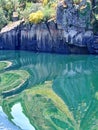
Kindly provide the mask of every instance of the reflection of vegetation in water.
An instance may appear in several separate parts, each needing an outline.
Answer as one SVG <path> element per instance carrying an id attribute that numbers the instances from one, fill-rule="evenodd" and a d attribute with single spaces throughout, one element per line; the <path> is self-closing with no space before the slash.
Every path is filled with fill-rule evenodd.
<path id="1" fill-rule="evenodd" d="M 67 127 L 71 129 L 75 129 L 73 128 L 74 126 L 77 130 L 77 126 L 73 118 L 73 116 L 64 102 L 52 91 L 51 87 L 51 83 L 46 83 L 48 84 L 41 85 L 34 87 L 31 89 L 24 92 L 20 95 L 13 98 L 7 99 L 4 101 L 3 106 L 5 112 L 11 117 L 11 114 L 7 111 L 10 110 L 11 112 L 11 106 L 15 105 L 14 104 L 14 102 L 21 102 L 22 104 L 23 110 L 24 112 L 30 120 L 33 126 L 34 125 L 37 130 L 62 130 Z"/>
<path id="2" fill-rule="evenodd" d="M 3 73 L 0 73 L 0 93 L 6 91 L 8 91 L 15 88 L 19 87 L 27 80 L 29 76 L 28 72 L 27 72 L 23 70 L 16 70 L 12 71 L 7 71 Z M 2 70 L 10 66 L 11 63 L 9 62 L 0 62 L 0 67 Z"/>
<path id="3" fill-rule="evenodd" d="M 79 130 L 84 130 L 82 129 L 89 130 L 98 130 L 98 108 L 98 100 L 96 100 L 98 96 L 96 90 L 97 92 L 98 88 L 95 87 L 94 84 L 95 83 L 93 79 L 93 73 L 88 72 L 84 71 L 86 72 L 82 72 L 82 74 L 79 73 L 72 75 L 72 72 L 68 78 L 66 75 L 64 75 L 59 77 L 54 81 L 53 88 L 56 93 L 60 96 L 67 105 L 69 109 L 73 114 L 75 120 L 79 126 Z M 98 74 L 94 74 L 94 80 L 96 76 L 97 80 L 98 80 Z M 98 85 L 97 81 L 96 84 L 97 85 Z"/>
<path id="4" fill-rule="evenodd" d="M 8 91 L 10 89 L 16 88 L 17 87 L 21 85 L 26 81 L 29 76 L 29 75 L 26 71 L 20 70 L 17 71 L 17 70 L 13 71 L 10 71 L 0 74 L 1 81 L 0 88 L 2 89 L 0 91 L 4 90 L 3 91 L 7 90 L 5 91 Z"/>
<path id="5" fill-rule="evenodd" d="M 95 125 L 96 128 L 94 128 L 94 126 L 88 123 L 88 119 L 90 119 L 89 122 L 90 123 L 92 118 L 97 111 L 95 104 L 98 105 L 96 101 L 94 104 L 94 102 L 90 103 L 90 108 L 86 109 L 88 110 L 85 109 L 84 113 L 83 113 L 79 113 L 84 111 L 82 111 L 85 106 L 85 103 L 80 105 L 79 104 L 78 108 L 80 107 L 80 111 L 79 109 L 75 108 L 72 109 L 74 110 L 70 110 L 70 104 L 69 106 L 69 110 L 68 108 L 60 98 L 53 92 L 51 88 L 51 84 L 43 84 L 45 85 L 41 85 L 34 87 L 33 88 L 22 93 L 21 95 L 14 98 L 10 98 L 10 100 L 6 99 L 3 105 L 3 108 L 7 110 L 4 111 L 9 115 L 10 113 L 8 112 L 14 104 L 14 102 L 21 102 L 23 107 L 24 112 L 30 120 L 30 123 L 31 121 L 32 125 L 35 125 L 36 129 L 45 130 L 47 127 L 47 130 L 63 130 L 67 128 L 69 129 L 67 130 L 80 130 L 81 128 L 88 130 L 91 128 L 93 128 L 90 130 L 97 130 L 97 126 Z M 77 122 L 77 125 L 75 122 L 76 116 L 75 119 L 73 117 L 74 113 L 78 116 L 76 117 L 79 118 L 80 116 L 80 114 L 83 115 L 88 115 L 85 117 L 83 117 L 80 119 L 81 123 L 80 129 L 79 128 L 79 122 Z M 77 102 L 80 100 L 76 99 L 78 100 Z M 72 101 L 70 102 L 74 103 Z M 11 117 L 11 116 L 12 115 L 8 116 Z M 73 107 L 78 107 L 76 106 Z M 73 100 L 75 99 L 71 99 Z M 89 101 L 91 102 L 91 100 Z M 85 123 L 86 121 L 86 125 Z M 76 112 L 77 111 L 77 114 Z M 96 116 L 97 118 L 97 115 Z"/>
<path id="6" fill-rule="evenodd" d="M 6 114 L 9 115 L 10 119 L 12 119 L 11 110 L 11 108 L 15 103 L 20 102 L 21 102 L 23 109 L 23 111 L 25 114 L 29 119 L 31 123 L 31 124 L 35 126 L 36 130 L 66 130 L 64 129 L 73 130 L 97 130 L 98 127 L 97 124 L 98 119 L 97 121 L 98 112 L 97 108 L 98 104 L 98 100 L 94 99 L 98 96 L 97 93 L 93 93 L 93 96 L 89 95 L 90 94 L 92 90 L 90 90 L 87 88 L 86 90 L 88 89 L 88 91 L 85 92 L 85 89 L 80 95 L 81 90 L 78 89 L 79 94 L 75 94 L 75 89 L 74 91 L 66 101 L 67 104 L 68 100 L 70 103 L 66 105 L 59 96 L 56 95 L 53 91 L 51 87 L 53 85 L 49 82 L 44 84 L 36 86 L 30 89 L 25 91 L 21 94 L 13 98 L 5 99 L 2 106 Z M 70 91 L 72 93 L 69 86 L 65 92 L 65 96 L 63 95 L 65 97 L 67 97 L 66 93 L 67 93 L 69 97 L 69 94 L 66 92 Z M 73 108 L 70 106 L 71 102 L 74 107 Z M 61 91 L 59 89 L 59 93 L 60 92 L 62 93 L 62 89 Z M 83 97 L 85 99 L 85 103 L 83 99 Z M 70 99 L 71 95 L 72 97 L 72 99 Z M 86 97 L 87 95 L 87 99 Z"/>
<path id="7" fill-rule="evenodd" d="M 86 57 L 88 56 L 68 56 L 46 55 L 42 54 L 42 55 L 37 54 L 31 55 L 31 53 L 22 53 L 19 59 L 17 55 L 16 54 L 16 58 L 12 58 L 13 64 L 17 67 L 21 67 L 22 70 L 16 70 L 8 70 L 2 74 L 1 72 L 0 76 L 4 76 L 4 73 L 6 76 L 6 74 L 10 75 L 10 72 L 14 77 L 14 73 L 17 80 L 17 73 L 19 77 L 20 80 L 22 74 L 22 80 L 25 77 L 23 73 L 19 74 L 21 73 L 19 72 L 29 72 L 30 74 L 29 83 L 30 89 L 23 91 L 17 95 L 15 96 L 16 93 L 12 93 L 12 95 L 10 95 L 8 99 L 6 98 L 2 100 L 2 104 L 3 109 L 8 116 L 10 120 L 12 120 L 12 116 L 11 111 L 14 105 L 19 102 L 21 105 L 23 109 L 24 114 L 27 116 L 33 126 L 35 126 L 36 130 L 91 130 L 98 130 L 98 108 L 98 72 L 97 74 L 98 69 L 97 65 L 98 59 L 96 55 L 95 59 L 93 56 Z M 13 66 L 9 68 L 13 69 Z M 8 77 L 6 81 L 9 81 Z M 15 97 L 10 97 L 10 96 L 14 96 Z M 48 81 L 50 82 L 45 82 Z M 32 88 L 30 87 L 33 86 Z"/>
<path id="8" fill-rule="evenodd" d="M 7 61 L 0 61 L 0 71 L 4 69 L 9 67 L 11 64 L 11 62 Z"/>

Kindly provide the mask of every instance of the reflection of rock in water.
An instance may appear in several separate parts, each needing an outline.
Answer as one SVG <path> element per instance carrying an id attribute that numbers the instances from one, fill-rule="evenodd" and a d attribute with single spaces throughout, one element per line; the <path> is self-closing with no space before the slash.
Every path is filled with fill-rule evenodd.
<path id="1" fill-rule="evenodd" d="M 98 105 L 98 101 L 94 99 L 97 90 L 96 89 L 93 82 L 93 77 L 94 75 L 97 79 L 98 81 L 98 74 L 95 75 L 95 73 L 89 70 L 90 71 L 83 71 L 79 72 L 75 71 L 70 71 L 64 74 L 64 73 L 58 76 L 54 81 L 53 85 L 53 89 L 56 93 L 59 97 L 60 96 L 73 114 L 76 121 L 80 126 L 80 129 L 93 130 L 95 130 L 92 128 L 96 128 L 94 129 L 97 130 L 97 126 L 95 122 L 97 122 Z M 96 83 L 98 87 L 98 83 L 96 81 Z M 84 63 L 85 65 L 85 62 Z M 74 67 L 74 64 L 73 65 Z"/>
<path id="2" fill-rule="evenodd" d="M 7 70 L 15 70 L 20 69 L 28 71 L 28 72 L 30 75 L 30 77 L 28 81 L 27 88 L 30 87 L 34 86 L 34 85 L 43 83 L 47 80 L 52 80 L 54 79 L 63 72 L 64 74 L 68 75 L 76 73 L 82 73 L 84 71 L 92 71 L 96 68 L 97 71 L 98 69 L 98 67 L 96 65 L 98 61 L 97 59 L 98 59 L 96 55 L 96 57 L 90 56 L 67 56 L 61 55 L 43 54 L 27 52 L 11 51 L 2 51 L 1 50 L 0 55 L 1 53 L 0 58 L 2 61 L 3 59 L 6 60 L 6 59 L 12 62 L 13 63 L 11 67 Z M 16 93 L 15 91 L 14 95 Z M 24 89 L 26 88 L 25 86 Z M 19 90 L 18 92 L 20 92 Z"/>
<path id="3" fill-rule="evenodd" d="M 2 53 L 0 58 L 3 59 L 4 57 L 9 60 L 13 63 L 11 67 L 10 68 L 11 71 L 16 72 L 14 69 L 18 69 L 17 71 L 23 70 L 21 71 L 27 70 L 30 75 L 30 77 L 27 82 L 29 82 L 27 87 L 31 89 L 23 91 L 24 89 L 21 92 L 21 94 L 19 90 L 19 94 L 9 98 L 3 99 L 2 104 L 4 110 L 11 119 L 11 109 L 14 104 L 18 102 L 21 102 L 23 110 L 24 110 L 25 114 L 30 120 L 31 124 L 33 124 L 37 129 L 44 130 L 47 128 L 47 130 L 56 130 L 60 129 L 61 130 L 65 130 L 66 128 L 74 130 L 97 130 L 97 125 L 98 109 L 97 111 L 98 105 L 98 72 L 97 74 L 98 68 L 98 56 L 69 56 L 59 55 L 43 54 L 27 52 L 21 52 L 16 51 L 16 53 L 10 52 L 10 53 L 6 51 Z M 53 80 L 53 86 L 51 86 L 52 84 L 51 84 Z M 50 80 L 51 82 L 47 81 Z M 6 71 L 9 72 L 9 70 Z"/>

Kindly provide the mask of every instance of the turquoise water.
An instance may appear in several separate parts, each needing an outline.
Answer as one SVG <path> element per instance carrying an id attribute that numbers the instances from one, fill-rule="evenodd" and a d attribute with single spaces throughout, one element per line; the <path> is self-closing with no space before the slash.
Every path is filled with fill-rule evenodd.
<path id="1" fill-rule="evenodd" d="M 89 56 L 83 55 L 62 55 L 52 54 L 36 53 L 20 51 L 0 51 L 0 110 L 0 130 L 59 130 L 98 130 L 98 56 L 94 56 L 90 55 Z"/>

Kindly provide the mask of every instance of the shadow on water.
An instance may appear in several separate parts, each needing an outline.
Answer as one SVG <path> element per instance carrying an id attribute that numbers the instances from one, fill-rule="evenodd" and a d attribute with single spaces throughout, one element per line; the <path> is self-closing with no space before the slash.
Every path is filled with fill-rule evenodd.
<path id="1" fill-rule="evenodd" d="M 31 124 L 35 126 L 36 130 L 40 129 L 41 130 L 46 130 L 46 126 L 48 130 L 84 130 L 98 130 L 98 94 L 98 56 L 94 56 L 80 55 L 77 56 L 73 55 L 67 55 L 69 56 L 64 55 L 48 54 L 41 53 L 41 54 L 37 53 L 18 51 L 0 51 L 0 60 L 3 61 L 5 60 L 10 61 L 14 64 L 5 70 L 3 71 L 16 70 L 26 70 L 30 75 L 29 79 L 26 82 L 26 83 L 19 88 L 13 91 L 11 91 L 7 93 L 3 93 L 4 98 L 5 97 L 10 97 L 8 98 L 2 99 L 2 106 L 5 112 L 11 120 L 12 118 L 11 112 L 11 108 L 17 103 L 21 103 L 23 111 L 30 121 Z M 50 88 L 48 84 L 50 80 L 52 83 Z M 63 103 L 61 102 L 64 102 L 65 106 L 63 107 Z M 54 102 L 57 100 L 58 103 Z M 10 96 L 15 96 L 11 98 Z M 60 102 L 62 106 L 60 107 Z M 67 106 L 66 109 L 64 107 Z"/>

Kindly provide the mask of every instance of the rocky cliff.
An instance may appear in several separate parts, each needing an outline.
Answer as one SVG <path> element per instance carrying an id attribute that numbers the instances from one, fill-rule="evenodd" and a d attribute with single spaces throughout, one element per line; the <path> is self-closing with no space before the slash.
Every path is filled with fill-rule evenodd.
<path id="1" fill-rule="evenodd" d="M 87 48 L 84 46 L 81 47 L 72 45 L 68 45 L 66 42 L 65 36 L 64 38 L 63 35 L 63 30 L 58 28 L 60 27 L 58 26 L 57 25 L 57 24 L 51 21 L 52 22 L 46 23 L 45 22 L 38 24 L 34 24 L 30 25 L 30 24 L 27 25 L 21 24 L 17 26 L 16 26 L 10 30 L 2 31 L 0 34 L 0 49 L 11 50 L 26 50 L 38 52 L 43 52 L 60 53 L 66 54 L 73 53 L 88 53 Z M 3 30 L 5 30 L 4 28 Z"/>
<path id="2" fill-rule="evenodd" d="M 17 23 L 16 25 L 9 29 L 4 28 L 1 32 L 0 35 L 0 49 L 7 49 L 13 50 L 11 49 L 18 50 L 26 50 L 38 52 L 42 52 L 59 53 L 68 54 L 73 53 L 77 54 L 76 53 L 80 54 L 83 53 L 88 53 L 97 54 L 98 52 L 98 31 L 94 32 L 94 29 L 92 24 L 91 23 L 91 15 L 92 11 L 91 2 L 88 0 L 89 1 L 83 0 L 77 5 L 78 4 L 73 4 L 72 1 L 65 0 L 65 1 L 59 3 L 57 7 L 57 9 L 56 24 L 54 21 L 48 22 L 44 22 L 37 24 L 23 24 L 23 22 L 20 22 L 20 24 Z M 98 24 L 95 24 L 96 28 L 98 27 Z M 96 19 L 96 23 L 98 22 Z"/>
<path id="3" fill-rule="evenodd" d="M 96 6 L 94 6 L 92 2 L 89 0 L 83 0 L 77 3 L 73 0 L 65 0 L 61 2 L 59 2 L 57 9 L 57 20 L 56 18 L 57 23 L 63 31 L 63 37 L 65 37 L 66 41 L 67 44 L 83 47 L 87 47 L 89 52 L 92 53 L 98 53 L 97 50 L 98 52 L 98 29 L 97 31 L 98 25 L 98 21 L 95 17 L 96 15 L 95 8 L 97 11 L 97 3 L 98 5 L 97 0 L 95 0 L 95 3 L 94 3 Z"/>

